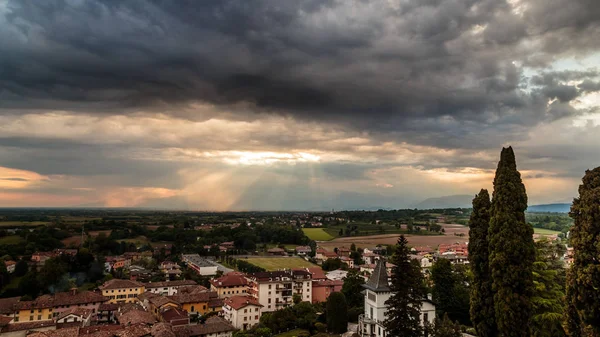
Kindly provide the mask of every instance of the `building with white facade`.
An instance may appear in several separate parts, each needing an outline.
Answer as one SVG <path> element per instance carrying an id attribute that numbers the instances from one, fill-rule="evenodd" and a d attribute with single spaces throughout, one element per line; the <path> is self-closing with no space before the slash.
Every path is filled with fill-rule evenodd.
<path id="1" fill-rule="evenodd" d="M 145 291 L 166 296 L 172 296 L 178 293 L 178 289 L 182 287 L 197 286 L 196 282 L 192 280 L 174 280 L 176 281 L 155 282 L 151 282 L 145 283 Z"/>
<path id="2" fill-rule="evenodd" d="M 377 263 L 374 271 L 368 281 L 364 285 L 365 305 L 364 314 L 359 315 L 359 323 L 358 332 L 361 337 L 387 337 L 386 332 L 382 322 L 386 321 L 388 308 L 385 303 L 393 294 L 389 285 L 387 272 L 384 266 L 384 259 L 380 259 Z M 429 299 L 424 299 L 421 305 L 421 324 L 424 325 L 424 322 L 434 323 L 435 317 L 435 305 Z"/>
<path id="3" fill-rule="evenodd" d="M 312 302 L 312 278 L 311 273 L 305 270 L 286 270 L 284 271 L 261 272 L 248 275 L 248 294 L 258 299 L 259 303 L 263 306 L 262 312 L 270 312 L 284 308 L 293 304 L 293 295 L 297 294 L 301 297 L 301 301 Z"/>
<path id="4" fill-rule="evenodd" d="M 232 324 L 236 329 L 247 330 L 258 324 L 261 316 L 261 310 L 262 306 L 257 299 L 248 295 L 243 296 L 233 296 L 225 299 L 223 307 L 223 317 Z"/>
<path id="5" fill-rule="evenodd" d="M 217 265 L 214 264 L 203 258 L 198 254 L 182 254 L 182 262 L 186 264 L 190 268 L 194 270 L 199 274 L 203 276 L 211 276 L 217 274 Z"/>

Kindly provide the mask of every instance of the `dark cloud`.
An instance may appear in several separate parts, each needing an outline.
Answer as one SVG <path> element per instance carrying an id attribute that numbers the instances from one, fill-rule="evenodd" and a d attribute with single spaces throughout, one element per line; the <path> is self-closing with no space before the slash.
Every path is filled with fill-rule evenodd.
<path id="1" fill-rule="evenodd" d="M 30 180 L 23 178 L 9 177 L 7 178 L 0 178 L 0 180 L 7 181 L 13 181 L 26 182 Z"/>
<path id="2" fill-rule="evenodd" d="M 543 90 L 524 90 L 523 70 L 512 61 L 546 66 L 557 57 L 597 47 L 593 32 L 599 29 L 598 4 L 593 0 L 528 0 L 522 17 L 504 0 L 474 0 L 381 2 L 353 1 L 278 1 L 272 0 L 178 1 L 140 0 L 125 2 L 104 0 L 76 1 L 58 0 L 36 1 L 12 0 L 0 13 L 0 107 L 14 112 L 23 109 L 65 109 L 74 111 L 120 113 L 135 110 L 177 111 L 194 102 L 205 102 L 230 107 L 242 102 L 253 111 L 290 115 L 298 119 L 323 121 L 410 138 L 415 124 L 432 125 L 429 121 L 441 118 L 454 120 L 456 124 L 439 126 L 445 139 L 456 138 L 452 146 L 468 147 L 477 144 L 460 138 L 471 130 L 501 130 L 505 134 L 518 134 L 522 128 L 577 112 L 564 106 L 558 113 L 546 112 L 547 98 L 556 98 L 566 104 L 580 94 L 576 87 L 556 84 L 558 77 L 545 84 Z M 410 141 L 445 147 L 446 143 L 422 138 L 416 135 Z M 582 47 L 576 42 L 585 38 L 588 46 Z"/>

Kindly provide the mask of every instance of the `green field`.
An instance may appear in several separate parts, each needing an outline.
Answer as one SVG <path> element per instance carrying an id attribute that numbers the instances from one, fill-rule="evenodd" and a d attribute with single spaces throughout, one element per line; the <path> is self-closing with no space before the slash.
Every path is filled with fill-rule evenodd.
<path id="1" fill-rule="evenodd" d="M 535 234 L 548 235 L 552 235 L 561 233 L 562 232 L 547 229 L 539 228 L 534 228 L 534 232 Z"/>
<path id="2" fill-rule="evenodd" d="M 11 235 L 13 236 L 8 236 L 0 238 L 0 245 L 18 245 L 24 243 L 25 240 L 21 237 L 17 235 Z"/>
<path id="3" fill-rule="evenodd" d="M 307 237 L 308 237 L 312 240 L 319 241 L 328 241 L 334 239 L 334 237 L 321 228 L 303 228 L 303 231 Z"/>
<path id="4" fill-rule="evenodd" d="M 295 329 L 277 335 L 274 337 L 303 337 L 310 336 L 310 334 L 307 330 L 299 329 Z"/>
<path id="5" fill-rule="evenodd" d="M 139 247 L 144 245 L 148 245 L 151 243 L 150 242 L 146 236 L 139 236 L 137 237 L 128 239 L 124 239 L 116 240 L 118 242 L 134 243 L 135 245 Z"/>
<path id="6" fill-rule="evenodd" d="M 275 257 L 271 258 L 267 257 L 252 257 L 245 259 L 240 260 L 246 261 L 256 266 L 261 267 L 269 271 L 284 269 L 300 268 L 315 267 L 315 265 L 299 257 Z"/>
<path id="7" fill-rule="evenodd" d="M 0 227 L 25 227 L 45 225 L 47 224 L 47 222 L 39 221 L 28 222 L 14 221 L 0 221 Z"/>

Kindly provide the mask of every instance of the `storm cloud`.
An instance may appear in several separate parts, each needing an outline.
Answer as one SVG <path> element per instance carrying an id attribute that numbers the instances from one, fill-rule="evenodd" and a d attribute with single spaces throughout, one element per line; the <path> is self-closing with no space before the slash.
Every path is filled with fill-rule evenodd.
<path id="1" fill-rule="evenodd" d="M 0 5 L 0 114 L 4 116 L 0 130 L 0 166 L 39 173 L 45 176 L 98 177 L 92 189 L 111 179 L 115 186 L 144 187 L 178 190 L 190 183 L 191 170 L 226 171 L 226 163 L 276 163 L 266 175 L 297 178 L 285 182 L 304 192 L 289 203 L 307 200 L 303 181 L 310 179 L 315 158 L 319 158 L 321 178 L 335 183 L 349 180 L 381 186 L 398 185 L 378 178 L 400 167 L 421 172 L 465 172 L 464 168 L 477 168 L 488 174 L 496 162 L 492 153 L 508 142 L 522 146 L 529 178 L 576 177 L 575 166 L 562 163 L 557 146 L 532 140 L 536 131 L 565 126 L 559 133 L 576 134 L 571 124 L 594 123 L 600 82 L 600 39 L 600 5 L 594 0 L 408 0 L 373 1 L 357 0 L 216 0 L 196 1 L 136 0 L 130 1 L 94 0 L 9 0 Z M 548 168 L 539 160 L 538 152 L 566 166 Z M 5 177 L 31 189 L 42 188 L 22 177 Z M 256 179 L 252 186 L 268 183 L 268 178 Z M 246 192 L 249 199 L 263 194 Z M 571 155 L 587 153 L 587 146 Z M 330 195 L 351 195 L 352 190 Z M 286 164 L 297 163 L 294 171 Z M 593 165 L 594 156 L 584 165 Z M 237 204 L 256 205 L 238 200 Z"/>

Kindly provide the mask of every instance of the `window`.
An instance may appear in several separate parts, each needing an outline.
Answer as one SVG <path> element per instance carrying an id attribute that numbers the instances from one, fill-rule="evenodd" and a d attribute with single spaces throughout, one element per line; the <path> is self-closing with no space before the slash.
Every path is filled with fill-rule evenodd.
<path id="1" fill-rule="evenodd" d="M 19 318 L 17 315 L 14 319 L 15 322 L 19 322 Z"/>
<path id="2" fill-rule="evenodd" d="M 269 290 L 268 295 L 271 295 L 271 291 L 270 292 Z"/>
<path id="3" fill-rule="evenodd" d="M 271 305 L 268 305 L 269 310 L 271 307 Z"/>
<path id="4" fill-rule="evenodd" d="M 247 317 L 244 317 L 244 321 L 247 321 Z"/>
<path id="5" fill-rule="evenodd" d="M 42 309 L 38 309 L 38 313 L 41 313 L 42 311 Z"/>
<path id="6" fill-rule="evenodd" d="M 271 303 L 271 298 L 269 298 L 268 301 L 268 303 Z"/>
<path id="7" fill-rule="evenodd" d="M 48 320 L 52 319 L 52 315 L 50 314 L 49 313 L 47 318 Z"/>
<path id="8" fill-rule="evenodd" d="M 373 319 L 373 309 L 374 308 L 370 307 L 370 318 Z"/>
<path id="9" fill-rule="evenodd" d="M 33 321 L 33 316 L 30 316 L 29 319 L 31 321 Z"/>
<path id="10" fill-rule="evenodd" d="M 269 283 L 268 289 L 271 289 L 271 285 Z"/>
<path id="11" fill-rule="evenodd" d="M 194 306 L 191 306 L 191 311 L 194 312 L 195 310 L 194 311 Z"/>
<path id="12" fill-rule="evenodd" d="M 34 310 L 31 310 L 31 313 L 34 313 Z"/>
<path id="13" fill-rule="evenodd" d="M 424 322 L 428 322 L 428 313 L 424 313 Z"/>
<path id="14" fill-rule="evenodd" d="M 247 313 L 247 309 L 244 309 L 244 313 Z"/>
<path id="15" fill-rule="evenodd" d="M 255 315 L 255 319 L 258 320 L 258 315 Z"/>
<path id="16" fill-rule="evenodd" d="M 255 312 L 258 312 L 260 310 L 257 308 L 255 308 Z"/>

